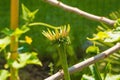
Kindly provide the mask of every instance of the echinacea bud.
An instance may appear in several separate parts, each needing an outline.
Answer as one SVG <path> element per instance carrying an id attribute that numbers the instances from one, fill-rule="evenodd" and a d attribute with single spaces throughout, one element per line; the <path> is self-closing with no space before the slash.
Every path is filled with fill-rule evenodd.
<path id="1" fill-rule="evenodd" d="M 53 29 L 55 30 L 46 29 L 49 31 L 44 31 L 41 33 L 51 41 L 53 41 L 59 44 L 70 44 L 69 34 L 70 30 L 70 25 L 66 26 L 61 26 L 61 28 L 59 29 Z"/>

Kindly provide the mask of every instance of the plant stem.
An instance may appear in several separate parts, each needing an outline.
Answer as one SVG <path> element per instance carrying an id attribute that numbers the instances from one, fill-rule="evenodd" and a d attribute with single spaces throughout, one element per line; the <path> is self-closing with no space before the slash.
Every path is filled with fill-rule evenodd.
<path id="1" fill-rule="evenodd" d="M 74 65 L 69 68 L 69 72 L 72 74 L 76 72 L 80 71 L 84 68 L 96 62 L 104 59 L 105 58 L 106 58 L 112 54 L 113 54 L 120 50 L 120 43 L 117 43 L 117 44 L 110 48 L 102 52 L 95 56 L 89 58 L 84 61 L 81 62 Z M 62 78 L 64 74 L 59 71 L 59 72 L 56 73 L 49 77 L 43 80 L 57 80 Z"/>
<path id="2" fill-rule="evenodd" d="M 60 46 L 59 45 L 58 51 L 60 58 L 61 65 L 63 69 L 64 73 L 64 76 L 65 80 L 70 80 L 70 75 L 68 69 L 67 59 L 66 52 L 66 46 L 64 45 Z"/>
<path id="3" fill-rule="evenodd" d="M 60 27 L 56 27 L 45 23 L 39 22 L 33 22 L 35 23 L 30 23 L 29 26 L 42 25 L 52 29 L 60 29 Z"/>
<path id="4" fill-rule="evenodd" d="M 96 62 L 95 64 L 90 66 L 90 70 L 91 70 L 93 77 L 94 75 L 95 80 L 102 80 L 98 67 L 98 64 Z"/>
<path id="5" fill-rule="evenodd" d="M 19 78 L 18 69 L 16 69 L 12 67 L 10 69 L 11 77 L 10 75 L 10 80 L 21 80 Z"/>
<path id="6" fill-rule="evenodd" d="M 11 0 L 11 21 L 10 19 L 11 23 L 10 27 L 13 31 L 14 30 L 18 27 L 18 23 L 19 9 L 19 0 Z M 13 60 L 16 60 L 18 55 L 17 48 L 18 50 L 18 42 L 16 40 L 16 36 L 11 36 L 11 43 L 10 45 L 11 57 L 9 57 Z M 18 74 L 18 70 L 14 68 L 11 66 L 10 69 L 11 77 L 10 75 L 10 80 L 19 80 Z"/>
<path id="7" fill-rule="evenodd" d="M 115 22 L 115 20 L 112 20 L 108 18 L 104 17 L 91 14 L 81 10 L 76 7 L 73 7 L 65 4 L 58 0 L 42 0 L 49 3 L 50 4 L 63 9 L 67 11 L 75 13 L 79 15 L 88 19 L 90 19 L 96 21 L 105 23 L 111 26 L 113 26 Z"/>

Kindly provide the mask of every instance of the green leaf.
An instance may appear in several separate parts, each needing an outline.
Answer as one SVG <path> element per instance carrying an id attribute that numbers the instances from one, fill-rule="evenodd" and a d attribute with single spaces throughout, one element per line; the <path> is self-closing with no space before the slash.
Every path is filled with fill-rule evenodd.
<path id="1" fill-rule="evenodd" d="M 102 80 L 102 78 L 98 69 L 98 67 L 96 63 L 94 65 L 90 65 L 90 67 L 89 67 L 91 71 L 93 76 L 94 76 L 95 80 Z"/>
<path id="2" fill-rule="evenodd" d="M 95 46 L 90 46 L 86 49 L 86 53 L 89 54 L 98 54 L 99 52 L 99 48 Z"/>
<path id="3" fill-rule="evenodd" d="M 23 25 L 21 29 L 17 28 L 14 32 L 13 35 L 16 35 L 14 36 L 19 37 L 23 34 L 30 30 L 29 27 L 24 26 Z"/>
<path id="4" fill-rule="evenodd" d="M 96 80 L 91 76 L 89 76 L 85 74 L 83 75 L 81 80 Z"/>
<path id="5" fill-rule="evenodd" d="M 120 26 L 116 28 L 115 31 L 119 31 L 120 33 Z"/>
<path id="6" fill-rule="evenodd" d="M 105 32 L 104 32 L 101 31 L 97 33 L 94 38 L 90 39 L 91 38 L 86 38 L 89 40 L 103 40 L 108 37 L 109 37 L 107 33 Z"/>
<path id="7" fill-rule="evenodd" d="M 111 74 L 107 74 L 106 79 L 104 80 L 120 80 L 120 74 L 115 75 Z M 96 79 L 91 76 L 85 74 L 83 75 L 81 80 L 98 80 L 100 79 Z"/>
<path id="8" fill-rule="evenodd" d="M 21 68 L 22 68 L 28 64 L 36 64 L 42 66 L 42 64 L 38 58 L 37 55 L 37 53 L 33 52 L 31 53 L 25 53 L 19 54 L 19 56 L 18 60 L 13 62 L 12 65 L 13 67 L 18 69 Z"/>
<path id="9" fill-rule="evenodd" d="M 10 75 L 10 73 L 6 70 L 0 70 L 0 80 L 7 80 L 7 79 Z"/>
<path id="10" fill-rule="evenodd" d="M 0 51 L 2 51 L 5 47 L 6 49 L 6 46 L 10 44 L 10 37 L 6 36 L 8 37 L 6 37 L 2 39 L 0 39 Z"/>
<path id="11" fill-rule="evenodd" d="M 107 74 L 107 76 L 105 80 L 120 80 L 120 74 L 117 75 Z"/>
<path id="12" fill-rule="evenodd" d="M 35 11 L 28 13 L 28 19 L 31 21 L 33 21 L 37 12 L 40 10 L 36 9 Z"/>
<path id="13" fill-rule="evenodd" d="M 22 5 L 22 12 L 23 18 L 25 21 L 32 22 L 30 21 L 34 20 L 35 16 L 38 11 L 38 9 L 32 12 L 23 4 Z"/>
<path id="14" fill-rule="evenodd" d="M 101 32 L 103 31 L 98 32 L 94 37 L 95 38 L 90 39 L 89 37 L 88 40 L 95 41 L 101 41 L 107 43 L 112 43 L 119 42 L 120 40 L 120 27 L 116 27 L 116 28 L 111 30 L 105 31 Z"/>
<path id="15" fill-rule="evenodd" d="M 112 64 L 108 63 L 107 64 L 105 67 L 104 71 L 103 80 L 105 80 L 108 72 L 110 71 L 111 65 Z"/>
<path id="16" fill-rule="evenodd" d="M 22 15 L 24 20 L 28 21 L 28 19 L 27 16 L 28 18 L 28 13 L 30 13 L 30 11 L 26 6 L 25 8 L 24 4 L 22 4 Z"/>
<path id="17" fill-rule="evenodd" d="M 30 28 L 24 25 L 21 27 L 21 30 L 25 33 L 30 30 Z"/>
<path id="18" fill-rule="evenodd" d="M 24 31 L 20 30 L 22 29 L 17 28 L 14 33 L 14 35 L 20 35 L 24 33 Z"/>
<path id="19" fill-rule="evenodd" d="M 110 36 L 103 41 L 105 42 L 116 42 L 120 41 L 120 31 L 109 31 L 111 32 L 106 33 Z"/>
<path id="20" fill-rule="evenodd" d="M 3 29 L 2 32 L 8 36 L 11 36 L 14 31 L 7 28 Z"/>
<path id="21" fill-rule="evenodd" d="M 116 27 L 120 26 L 120 19 L 117 19 L 115 23 L 114 22 L 114 27 Z"/>

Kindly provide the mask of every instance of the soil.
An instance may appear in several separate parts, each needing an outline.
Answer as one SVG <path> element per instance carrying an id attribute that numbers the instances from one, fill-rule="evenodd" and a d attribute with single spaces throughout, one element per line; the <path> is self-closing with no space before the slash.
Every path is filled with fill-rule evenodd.
<path id="1" fill-rule="evenodd" d="M 21 69 L 19 75 L 20 75 L 20 79 L 23 80 L 43 80 L 49 76 L 50 76 L 49 73 L 49 66 L 48 68 L 49 63 L 48 62 L 44 62 L 43 67 L 42 67 L 35 65 L 27 65 L 25 68 Z"/>
<path id="2" fill-rule="evenodd" d="M 43 63 L 42 62 L 43 66 L 42 67 L 37 65 L 28 65 L 25 67 L 21 69 L 20 70 L 19 72 L 20 80 L 43 80 L 49 76 L 51 76 L 49 74 L 50 68 L 48 66 L 50 62 L 49 60 L 47 61 L 42 61 Z M 0 58 L 0 69 L 4 69 L 4 66 L 2 66 L 6 63 L 4 59 L 5 58 Z"/>

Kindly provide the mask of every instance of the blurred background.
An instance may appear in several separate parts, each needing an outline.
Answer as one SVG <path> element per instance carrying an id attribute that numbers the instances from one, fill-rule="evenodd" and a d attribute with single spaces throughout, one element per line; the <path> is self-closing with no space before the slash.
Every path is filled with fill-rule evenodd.
<path id="1" fill-rule="evenodd" d="M 86 37 L 91 37 L 93 33 L 97 32 L 96 31 L 96 27 L 99 25 L 101 25 L 101 23 L 89 20 L 83 17 L 70 12 L 64 11 L 64 10 L 57 7 L 51 5 L 41 0 L 20 0 L 20 9 L 19 7 L 20 13 L 20 21 L 19 25 L 21 26 L 23 23 L 22 17 L 21 6 L 22 3 L 32 11 L 39 9 L 39 11 L 36 15 L 34 22 L 42 22 L 53 25 L 53 26 L 57 26 L 70 24 L 71 28 L 70 37 L 72 42 L 68 51 L 68 60 L 69 66 L 70 66 L 83 60 L 86 55 L 85 54 L 85 50 L 91 43 L 88 41 L 87 41 Z M 30 29 L 32 30 L 25 34 L 31 37 L 32 37 L 33 41 L 32 45 L 30 45 L 30 46 L 26 44 L 19 47 L 23 47 L 22 51 L 35 51 L 39 53 L 39 57 L 40 59 L 43 63 L 44 67 L 43 67 L 39 70 L 43 72 L 39 75 L 43 78 L 49 76 L 50 71 L 51 67 L 55 70 L 50 72 L 52 73 L 50 74 L 57 72 L 59 68 L 59 62 L 57 53 L 55 47 L 41 34 L 42 32 L 42 30 L 46 30 L 46 28 L 41 26 L 35 26 L 37 27 L 33 27 Z M 100 16 L 104 16 L 110 18 L 109 15 L 112 12 L 116 11 L 120 9 L 119 0 L 59 0 L 62 1 L 64 3 L 78 8 L 89 13 L 91 13 Z M 9 27 L 10 25 L 10 0 L 1 0 L 0 3 L 0 30 L 4 29 L 5 27 Z M 84 72 L 78 73 L 77 72 L 74 76 L 73 74 L 73 78 L 77 76 L 78 76 L 78 80 L 80 77 L 80 75 L 84 73 L 87 70 L 84 70 Z M 49 66 L 50 64 L 54 64 L 50 67 Z M 1 33 L 0 38 L 2 35 Z M 35 67 L 37 67 L 36 65 Z"/>

